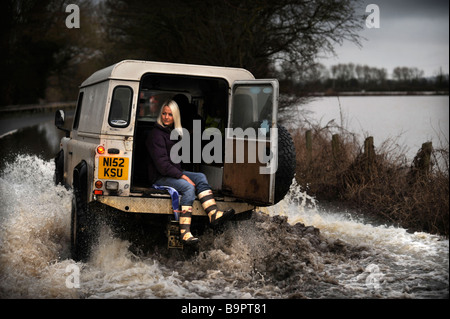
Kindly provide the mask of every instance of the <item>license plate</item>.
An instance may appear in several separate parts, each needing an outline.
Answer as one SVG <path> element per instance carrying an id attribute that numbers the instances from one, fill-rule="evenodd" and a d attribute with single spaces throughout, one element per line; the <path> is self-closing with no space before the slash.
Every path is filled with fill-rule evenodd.
<path id="1" fill-rule="evenodd" d="M 99 168 L 98 179 L 106 179 L 127 180 L 128 178 L 129 158 L 119 157 L 99 157 Z"/>

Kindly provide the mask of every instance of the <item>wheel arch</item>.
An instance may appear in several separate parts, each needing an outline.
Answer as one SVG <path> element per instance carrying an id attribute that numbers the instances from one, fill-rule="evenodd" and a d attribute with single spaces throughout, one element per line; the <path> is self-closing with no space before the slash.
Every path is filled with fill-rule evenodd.
<path id="1" fill-rule="evenodd" d="M 87 202 L 88 194 L 88 187 L 87 183 L 88 175 L 88 170 L 86 161 L 82 161 L 76 165 L 73 172 L 73 186 L 74 192 L 76 196 L 81 196 L 81 198 L 80 198 L 83 202 Z"/>

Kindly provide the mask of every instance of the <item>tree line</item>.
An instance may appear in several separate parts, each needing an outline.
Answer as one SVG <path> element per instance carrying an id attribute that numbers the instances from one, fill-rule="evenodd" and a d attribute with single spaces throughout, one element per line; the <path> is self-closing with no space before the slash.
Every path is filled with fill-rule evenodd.
<path id="1" fill-rule="evenodd" d="M 448 93 L 449 81 L 449 74 L 444 74 L 441 69 L 436 75 L 429 77 L 424 77 L 424 72 L 416 67 L 398 67 L 394 68 L 391 74 L 384 68 L 380 68 L 357 64 L 349 63 L 347 64 L 339 64 L 333 65 L 328 68 L 322 64 L 317 64 L 308 69 L 301 69 L 289 68 L 285 65 L 283 70 L 289 70 L 288 72 L 282 71 L 278 72 L 278 76 L 283 85 L 288 92 L 293 93 L 303 92 L 303 94 L 315 93 L 319 93 L 333 94 L 341 92 L 400 92 L 435 91 Z"/>
<path id="2" fill-rule="evenodd" d="M 332 51 L 334 46 L 348 40 L 359 43 L 358 31 L 364 26 L 364 8 L 360 7 L 361 0 L 330 1 L 326 0 L 189 0 L 147 0 L 5 0 L 2 6 L 0 21 L 2 28 L 0 39 L 2 46 L 0 97 L 0 105 L 35 103 L 41 100 L 50 101 L 72 100 L 76 98 L 79 85 L 84 79 L 97 70 L 126 59 L 133 59 L 200 64 L 247 68 L 257 77 L 273 77 L 276 61 L 287 61 L 303 66 L 312 65 L 317 54 Z M 65 9 L 71 3 L 80 7 L 80 29 L 68 29 L 65 23 L 67 15 Z"/>

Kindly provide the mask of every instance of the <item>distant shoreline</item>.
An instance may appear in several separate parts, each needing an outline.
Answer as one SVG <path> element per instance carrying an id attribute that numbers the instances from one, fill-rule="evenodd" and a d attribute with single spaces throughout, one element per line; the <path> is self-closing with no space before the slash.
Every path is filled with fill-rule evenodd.
<path id="1" fill-rule="evenodd" d="M 70 101 L 66 102 L 56 102 L 48 103 L 34 104 L 14 105 L 4 106 L 0 106 L 0 116 L 3 114 L 19 112 L 39 112 L 50 111 L 60 109 L 74 109 L 76 106 L 76 101 Z"/>
<path id="2" fill-rule="evenodd" d="M 304 94 L 307 96 L 318 97 L 326 97 L 331 96 L 329 97 L 342 96 L 442 96 L 449 95 L 449 91 L 368 91 L 366 92 L 360 91 L 356 92 L 316 92 Z"/>

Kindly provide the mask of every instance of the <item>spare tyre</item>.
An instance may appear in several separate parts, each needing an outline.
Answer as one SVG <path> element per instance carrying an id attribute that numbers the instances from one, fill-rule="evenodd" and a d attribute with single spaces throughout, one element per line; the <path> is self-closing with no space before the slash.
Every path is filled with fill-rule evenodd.
<path id="1" fill-rule="evenodd" d="M 278 166 L 277 171 L 275 177 L 275 198 L 274 204 L 275 204 L 282 200 L 288 192 L 294 177 L 296 168 L 296 155 L 294 143 L 292 138 L 290 134 L 286 128 L 278 124 Z"/>

